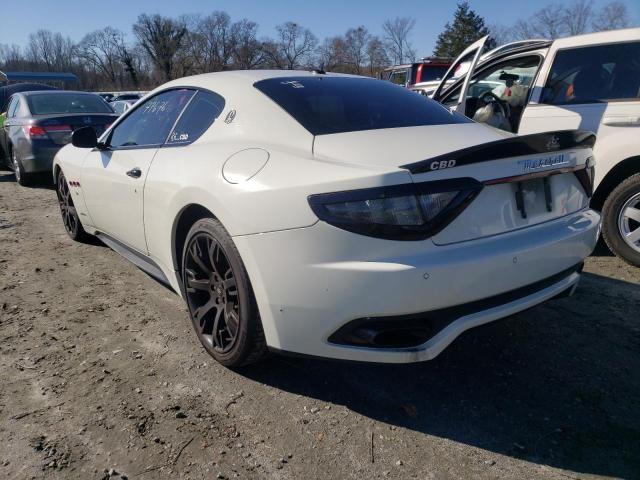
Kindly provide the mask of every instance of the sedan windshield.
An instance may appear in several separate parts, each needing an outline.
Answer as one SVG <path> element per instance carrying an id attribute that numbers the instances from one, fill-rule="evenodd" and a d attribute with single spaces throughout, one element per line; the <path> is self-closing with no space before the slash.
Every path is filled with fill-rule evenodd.
<path id="1" fill-rule="evenodd" d="M 319 75 L 311 77 L 286 77 L 266 79 L 255 83 L 255 87 L 269 97 L 314 135 L 318 135 L 378 129 L 463 123 L 472 121 L 461 115 L 452 113 L 440 104 L 412 91 L 385 81 L 359 77 L 339 77 Z"/>
<path id="2" fill-rule="evenodd" d="M 34 115 L 58 114 L 73 113 L 113 113 L 112 109 L 99 96 L 91 94 L 73 93 L 57 93 L 55 94 L 43 94 L 31 95 L 27 97 L 30 111 Z"/>

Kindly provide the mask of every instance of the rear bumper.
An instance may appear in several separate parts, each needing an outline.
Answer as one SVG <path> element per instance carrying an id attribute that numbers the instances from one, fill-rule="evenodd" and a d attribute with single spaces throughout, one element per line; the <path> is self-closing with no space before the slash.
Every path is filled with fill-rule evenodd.
<path id="1" fill-rule="evenodd" d="M 50 172 L 52 168 L 53 160 L 55 156 L 62 146 L 37 146 L 33 145 L 29 148 L 22 152 L 20 158 L 25 172 L 30 173 Z"/>
<path id="2" fill-rule="evenodd" d="M 465 330 L 520 312 L 563 293 L 571 292 L 581 276 L 578 271 L 568 272 L 592 252 L 599 234 L 600 215 L 590 209 L 549 222 L 498 236 L 437 247 L 432 241 L 402 242 L 375 239 L 346 232 L 322 223 L 306 228 L 256 235 L 233 237 L 249 273 L 259 307 L 268 345 L 274 349 L 309 355 L 359 361 L 405 363 L 432 359 Z M 377 348 L 336 343 L 335 333 L 357 319 L 422 315 L 428 318 L 430 313 L 492 298 L 534 284 L 539 286 L 514 297 L 505 295 L 502 302 L 486 303 L 486 307 L 469 311 L 447 323 L 424 343 L 406 348 Z"/>

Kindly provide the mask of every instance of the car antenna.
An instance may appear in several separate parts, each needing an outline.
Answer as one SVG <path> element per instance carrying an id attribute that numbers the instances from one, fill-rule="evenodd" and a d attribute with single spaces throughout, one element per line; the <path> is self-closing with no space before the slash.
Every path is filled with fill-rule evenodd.
<path id="1" fill-rule="evenodd" d="M 316 74 L 326 74 L 326 72 L 324 69 L 324 63 L 321 63 L 318 68 L 315 68 L 311 70 L 311 73 Z"/>

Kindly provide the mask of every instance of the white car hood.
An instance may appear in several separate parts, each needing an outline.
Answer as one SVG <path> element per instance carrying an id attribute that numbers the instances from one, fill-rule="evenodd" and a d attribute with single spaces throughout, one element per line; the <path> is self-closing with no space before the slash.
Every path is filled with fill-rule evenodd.
<path id="1" fill-rule="evenodd" d="M 477 123 L 468 123 L 464 124 L 454 124 L 371 130 L 315 136 L 313 152 L 316 159 L 334 162 L 357 164 L 370 167 L 391 168 L 426 159 L 471 146 L 502 139 L 513 135 Z"/>

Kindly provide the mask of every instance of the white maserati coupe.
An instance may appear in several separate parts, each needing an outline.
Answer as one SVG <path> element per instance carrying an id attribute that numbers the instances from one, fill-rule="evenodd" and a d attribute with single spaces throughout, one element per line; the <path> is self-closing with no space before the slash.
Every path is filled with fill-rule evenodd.
<path id="1" fill-rule="evenodd" d="M 74 131 L 71 144 L 56 155 L 53 170 L 64 226 L 76 241 L 93 235 L 177 292 L 186 300 L 196 334 L 207 351 L 220 363 L 233 367 L 256 361 L 269 350 L 348 360 L 383 362 L 414 362 L 432 359 L 465 330 L 524 310 L 552 298 L 573 293 L 584 262 L 598 239 L 600 216 L 588 207 L 592 186 L 594 134 L 572 130 L 517 137 L 472 121 L 423 96 L 385 81 L 313 71 L 239 71 L 208 74 L 176 80 L 155 89 L 115 122 L 98 140 L 90 126 Z"/>

